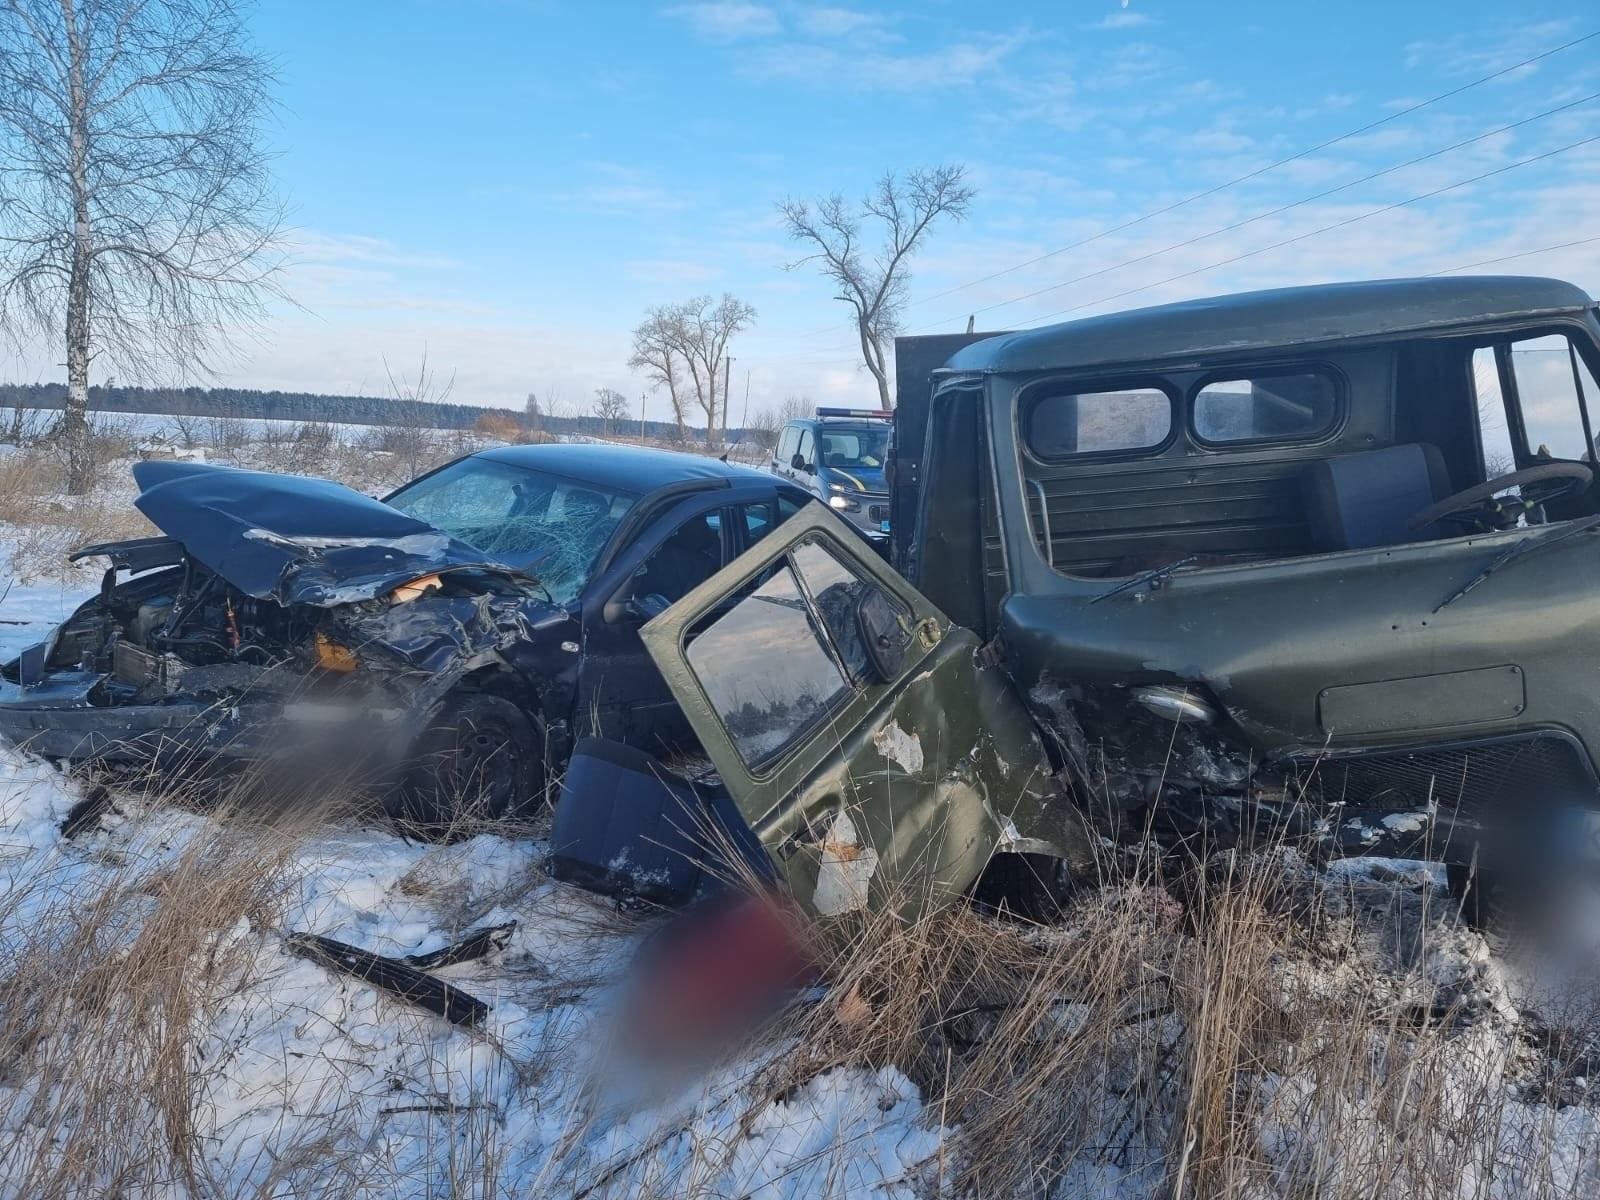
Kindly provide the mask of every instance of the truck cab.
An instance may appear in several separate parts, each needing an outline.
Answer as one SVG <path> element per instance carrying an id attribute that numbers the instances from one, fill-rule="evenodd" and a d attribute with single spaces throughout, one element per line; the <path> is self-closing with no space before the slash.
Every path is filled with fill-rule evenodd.
<path id="1" fill-rule="evenodd" d="M 1053 739 L 1059 761 L 1118 815 L 1158 812 L 1192 828 L 1237 821 L 1241 797 L 1331 828 L 1347 850 L 1396 851 L 1394 831 L 1425 837 L 1448 859 L 1472 853 L 1483 820 L 1535 790 L 1594 806 L 1600 738 L 1600 490 L 1594 485 L 1595 421 L 1600 418 L 1600 327 L 1594 302 L 1573 284 L 1530 277 L 1453 277 L 1290 288 L 1173 304 L 992 337 L 901 339 L 894 461 L 894 563 L 944 611 L 989 642 Z"/>

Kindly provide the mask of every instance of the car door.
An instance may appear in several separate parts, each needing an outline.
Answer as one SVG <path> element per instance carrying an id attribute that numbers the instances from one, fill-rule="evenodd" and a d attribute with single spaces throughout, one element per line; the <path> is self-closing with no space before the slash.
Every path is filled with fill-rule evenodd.
<path id="1" fill-rule="evenodd" d="M 813 430 L 809 427 L 802 427 L 796 453 L 804 465 L 803 469 L 791 472 L 794 481 L 814 494 L 820 494 L 820 486 L 817 475 L 817 446 Z"/>
<path id="2" fill-rule="evenodd" d="M 589 584 L 581 600 L 582 649 L 573 717 L 574 736 L 603 736 L 658 753 L 686 743 L 691 730 L 641 640 L 640 626 L 718 571 L 738 550 L 724 515 L 729 493 L 722 489 L 694 494 L 652 520 Z"/>
<path id="3" fill-rule="evenodd" d="M 812 503 L 641 630 L 645 644 L 736 804 L 769 852 L 796 899 L 822 916 L 835 916 L 869 905 L 893 905 L 908 912 L 939 906 L 969 887 L 997 849 L 1048 852 L 1081 864 L 1088 849 L 1075 813 L 1054 792 L 1049 763 L 1023 704 L 999 669 L 979 662 L 977 636 L 954 625 L 822 506 Z"/>
<path id="4" fill-rule="evenodd" d="M 791 460 L 796 450 L 798 439 L 798 428 L 792 424 L 784 426 L 774 453 L 772 467 L 774 473 L 785 479 L 791 478 L 794 474 Z"/>

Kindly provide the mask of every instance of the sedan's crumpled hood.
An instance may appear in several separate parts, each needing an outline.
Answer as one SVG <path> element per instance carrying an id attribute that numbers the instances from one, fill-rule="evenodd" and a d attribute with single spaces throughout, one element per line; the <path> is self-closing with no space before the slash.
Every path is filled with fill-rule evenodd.
<path id="1" fill-rule="evenodd" d="M 323 607 L 373 598 L 409 581 L 443 571 L 477 568 L 515 575 L 505 564 L 417 519 L 334 481 L 175 461 L 145 461 L 132 468 L 141 493 L 134 502 L 140 511 L 191 555 L 241 591 L 258 598 Z"/>

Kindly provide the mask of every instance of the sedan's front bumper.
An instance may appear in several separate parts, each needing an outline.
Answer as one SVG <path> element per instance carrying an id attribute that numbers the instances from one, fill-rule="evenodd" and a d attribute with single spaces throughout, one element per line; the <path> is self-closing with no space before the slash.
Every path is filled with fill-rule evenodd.
<path id="1" fill-rule="evenodd" d="M 64 689 L 54 688 L 42 695 L 29 695 L 37 689 L 8 689 L 0 701 L 0 738 L 16 746 L 47 758 L 77 761 L 165 761 L 203 756 L 231 759 L 256 759 L 270 750 L 267 732 L 281 716 L 282 705 L 268 703 L 230 704 L 178 698 L 161 704 L 104 706 L 89 704 L 86 691 L 76 704 Z"/>
<path id="2" fill-rule="evenodd" d="M 93 704 L 100 678 L 88 673 L 60 672 L 27 687 L 4 686 L 0 693 L 0 739 L 46 758 L 81 762 L 182 764 L 202 761 L 351 764 L 396 761 L 415 732 L 416 713 L 367 705 L 323 702 L 279 696 L 217 698 L 178 694 L 154 704 Z"/>

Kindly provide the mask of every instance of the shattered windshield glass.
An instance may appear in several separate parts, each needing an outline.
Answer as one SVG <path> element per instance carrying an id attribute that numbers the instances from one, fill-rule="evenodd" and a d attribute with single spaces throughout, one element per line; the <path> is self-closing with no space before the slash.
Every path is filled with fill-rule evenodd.
<path id="1" fill-rule="evenodd" d="M 536 576 L 557 604 L 573 600 L 582 588 L 598 554 L 639 496 L 481 458 L 466 458 L 399 490 L 386 503 L 500 560 Z"/>

